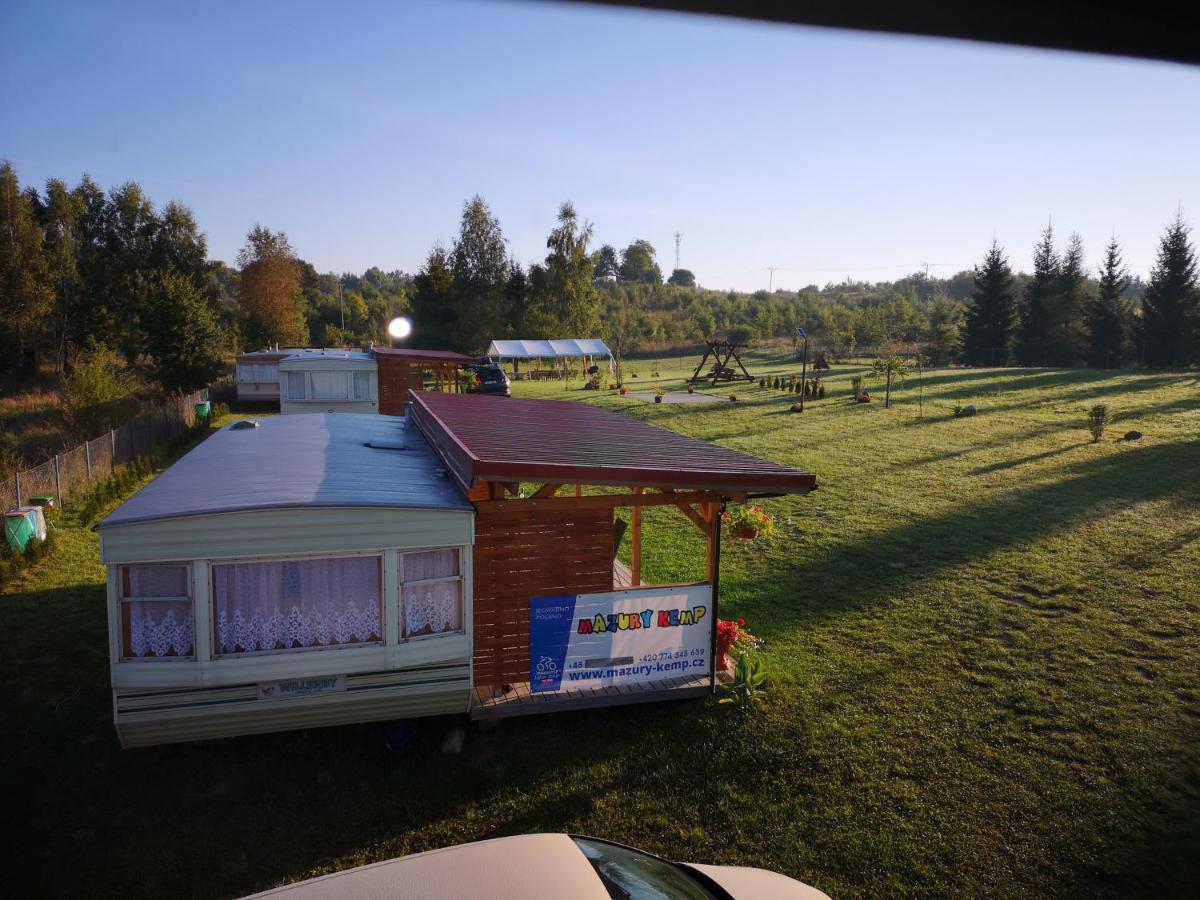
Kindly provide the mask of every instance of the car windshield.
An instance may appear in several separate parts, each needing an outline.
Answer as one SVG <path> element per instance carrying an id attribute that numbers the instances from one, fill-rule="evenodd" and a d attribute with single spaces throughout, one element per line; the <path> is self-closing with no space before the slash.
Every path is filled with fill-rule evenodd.
<path id="1" fill-rule="evenodd" d="M 589 861 L 613 900 L 715 900 L 716 896 L 707 890 L 683 868 L 660 858 L 627 847 L 585 838 L 573 837 L 574 841 Z"/>

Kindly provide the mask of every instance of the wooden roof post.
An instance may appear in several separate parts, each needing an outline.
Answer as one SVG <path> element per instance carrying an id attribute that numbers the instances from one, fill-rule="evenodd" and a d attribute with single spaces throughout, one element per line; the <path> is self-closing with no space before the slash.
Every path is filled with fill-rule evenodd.
<path id="1" fill-rule="evenodd" d="M 639 504 L 632 507 L 631 516 L 632 520 L 631 529 L 632 551 L 631 562 L 631 586 L 636 587 L 641 585 L 642 541 L 642 508 Z M 644 489 L 640 487 L 633 487 L 631 492 L 635 495 L 641 495 Z"/>

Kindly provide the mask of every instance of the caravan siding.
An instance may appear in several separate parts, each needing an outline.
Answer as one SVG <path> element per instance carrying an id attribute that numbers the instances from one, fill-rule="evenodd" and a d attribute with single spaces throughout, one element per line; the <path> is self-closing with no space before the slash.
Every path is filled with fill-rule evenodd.
<path id="1" fill-rule="evenodd" d="M 468 711 L 470 695 L 473 515 L 454 510 L 306 508 L 198 516 L 116 526 L 102 530 L 102 556 L 108 564 L 108 606 L 114 721 L 124 747 Z M 442 626 L 414 630 L 414 621 L 433 621 L 433 614 L 421 617 L 421 595 L 431 583 L 443 588 L 444 608 L 457 611 Z M 305 634 L 329 634 L 335 621 L 362 622 L 353 605 L 375 612 L 369 626 L 326 639 L 295 638 L 294 615 L 310 616 Z M 365 576 L 347 596 L 342 571 Z M 428 558 L 454 562 L 453 567 L 430 573 Z"/>

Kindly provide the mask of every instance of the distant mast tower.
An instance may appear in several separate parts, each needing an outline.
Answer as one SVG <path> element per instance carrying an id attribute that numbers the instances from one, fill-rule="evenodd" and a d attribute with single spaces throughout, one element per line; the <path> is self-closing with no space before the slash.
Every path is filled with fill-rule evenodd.
<path id="1" fill-rule="evenodd" d="M 677 271 L 680 267 L 680 254 L 681 234 L 677 231 L 674 236 L 675 238 L 675 268 Z"/>

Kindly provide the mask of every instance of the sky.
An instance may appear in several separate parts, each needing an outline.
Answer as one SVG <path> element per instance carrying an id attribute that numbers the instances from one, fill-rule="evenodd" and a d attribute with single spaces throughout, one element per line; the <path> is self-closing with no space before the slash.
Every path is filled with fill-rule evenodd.
<path id="1" fill-rule="evenodd" d="M 298 253 L 322 271 L 417 270 L 434 242 L 452 243 L 464 202 L 478 192 L 499 219 L 513 256 L 524 264 L 541 260 L 559 203 L 569 199 L 594 227 L 595 246 L 649 239 L 665 272 L 674 267 L 675 233 L 681 233 L 680 264 L 708 288 L 749 290 L 896 278 L 929 265 L 930 275 L 947 275 L 977 263 L 995 236 L 1017 268 L 1029 269 L 1032 245 L 1048 221 L 1061 237 L 1079 231 L 1093 267 L 1114 232 L 1134 273 L 1147 273 L 1163 228 L 1177 213 L 1200 226 L 1200 67 L 572 4 L 494 0 L 388 3 L 131 3 L 0 0 L 0 157 L 11 160 L 23 185 L 89 174 L 105 188 L 136 179 L 158 206 L 174 199 L 192 207 L 213 257 L 231 262 L 255 223 L 286 232 Z"/>

